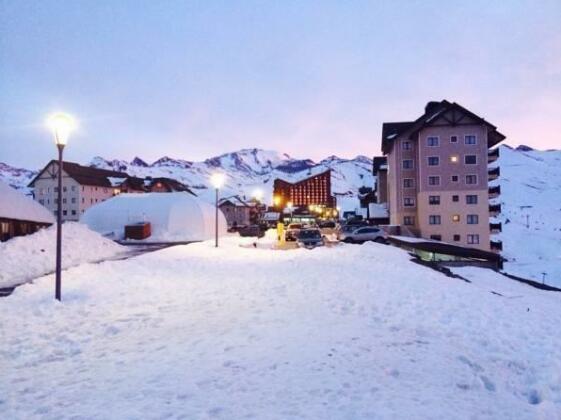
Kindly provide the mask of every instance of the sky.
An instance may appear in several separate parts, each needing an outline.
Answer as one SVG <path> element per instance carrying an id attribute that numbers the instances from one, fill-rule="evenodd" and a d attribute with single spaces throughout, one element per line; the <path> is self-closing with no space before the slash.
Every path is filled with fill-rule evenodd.
<path id="1" fill-rule="evenodd" d="M 385 121 L 411 120 L 420 116 L 427 101 L 446 99 L 457 102 L 496 125 L 511 145 L 526 144 L 539 149 L 561 148 L 561 0 L 520 1 L 292 1 L 54 0 L 0 0 L 0 162 L 27 168 L 41 167 L 56 154 L 52 138 L 43 121 L 50 113 L 62 110 L 73 114 L 79 122 L 79 129 L 72 135 L 64 152 L 67 159 L 85 163 L 95 156 L 130 160 L 137 155 L 149 162 L 165 155 L 188 160 L 200 160 L 243 148 L 262 148 L 287 153 L 293 157 L 319 160 L 333 154 L 343 157 L 380 155 L 381 124 Z"/>

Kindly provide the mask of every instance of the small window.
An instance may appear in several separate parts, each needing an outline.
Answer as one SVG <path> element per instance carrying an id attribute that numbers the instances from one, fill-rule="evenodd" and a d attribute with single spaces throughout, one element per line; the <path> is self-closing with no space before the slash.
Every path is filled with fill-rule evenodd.
<path id="1" fill-rule="evenodd" d="M 76 187 L 75 186 L 71 186 L 71 191 L 75 191 L 76 189 Z"/>
<path id="2" fill-rule="evenodd" d="M 429 224 L 432 225 L 440 225 L 441 223 L 441 216 L 439 215 L 429 215 Z"/>
<path id="3" fill-rule="evenodd" d="M 39 202 L 40 204 L 44 204 L 44 200 L 42 199 L 40 199 Z"/>
<path id="4" fill-rule="evenodd" d="M 58 187 L 54 187 L 54 191 L 55 193 L 58 192 Z"/>
<path id="5" fill-rule="evenodd" d="M 458 163 L 459 161 L 459 156 L 457 155 L 451 155 L 450 158 L 450 162 L 453 163 Z"/>
<path id="6" fill-rule="evenodd" d="M 467 224 L 478 224 L 478 215 L 476 214 L 468 214 L 466 220 L 467 220 Z"/>
<path id="7" fill-rule="evenodd" d="M 452 217 L 452 221 L 455 222 L 459 222 L 460 220 L 460 215 L 458 214 L 454 214 Z"/>
<path id="8" fill-rule="evenodd" d="M 451 181 L 454 182 L 458 182 L 459 180 L 459 179 L 458 175 L 452 175 L 451 177 Z"/>
<path id="9" fill-rule="evenodd" d="M 67 214 L 67 210 L 63 210 L 63 216 L 66 216 Z"/>
<path id="10" fill-rule="evenodd" d="M 431 186 L 436 186 L 440 185 L 440 177 L 438 176 L 429 176 L 428 179 L 428 184 Z"/>
<path id="11" fill-rule="evenodd" d="M 454 234 L 453 237 L 453 241 L 458 242 L 461 240 L 461 236 L 458 234 Z"/>
<path id="12" fill-rule="evenodd" d="M 473 185 L 477 184 L 477 175 L 466 175 L 466 184 L 469 185 Z"/>
<path id="13" fill-rule="evenodd" d="M 412 178 L 404 178 L 403 181 L 403 187 L 406 188 L 414 188 L 414 179 Z"/>
<path id="14" fill-rule="evenodd" d="M 442 239 L 441 235 L 436 235 L 437 234 L 433 235 L 430 235 L 430 239 L 438 241 L 441 241 Z"/>
<path id="15" fill-rule="evenodd" d="M 65 185 L 63 188 L 63 192 L 67 192 L 67 188 Z"/>
<path id="16" fill-rule="evenodd" d="M 458 137 L 455 135 L 451 136 L 450 137 L 450 143 L 457 143 L 458 141 Z"/>
<path id="17" fill-rule="evenodd" d="M 404 207 L 414 207 L 415 205 L 415 199 L 411 197 L 404 197 L 403 201 L 404 203 Z"/>
<path id="18" fill-rule="evenodd" d="M 452 201 L 455 202 L 459 202 L 459 195 L 453 195 L 452 197 Z"/>
<path id="19" fill-rule="evenodd" d="M 475 155 L 465 155 L 464 158 L 464 163 L 467 165 L 473 165 L 477 164 L 477 156 Z"/>
<path id="20" fill-rule="evenodd" d="M 71 198 L 71 203 L 76 203 L 76 198 Z"/>
<path id="21" fill-rule="evenodd" d="M 477 143 L 477 139 L 475 135 L 465 135 L 465 144 L 468 145 L 476 145 Z"/>
<path id="22" fill-rule="evenodd" d="M 404 159 L 402 163 L 404 169 L 408 170 L 413 169 L 413 160 L 411 159 Z"/>
<path id="23" fill-rule="evenodd" d="M 439 157 L 437 156 L 431 156 L 429 157 L 428 158 L 428 166 L 438 166 L 439 164 Z"/>
<path id="24" fill-rule="evenodd" d="M 479 244 L 479 235 L 477 234 L 468 234 L 467 237 L 467 243 L 470 244 Z"/>
<path id="25" fill-rule="evenodd" d="M 466 204 L 477 204 L 478 202 L 478 196 L 476 195 L 466 195 Z"/>
<path id="26" fill-rule="evenodd" d="M 76 215 L 76 210 L 72 210 L 71 213 L 72 215 Z"/>
<path id="27" fill-rule="evenodd" d="M 440 203 L 440 196 L 438 195 L 430 195 L 429 198 L 429 205 L 439 205 Z"/>
<path id="28" fill-rule="evenodd" d="M 439 146 L 439 137 L 435 136 L 431 136 L 427 137 L 427 146 L 431 147 L 435 147 Z"/>
<path id="29" fill-rule="evenodd" d="M 62 200 L 63 204 L 66 204 L 67 200 L 68 199 L 64 198 Z"/>
<path id="30" fill-rule="evenodd" d="M 404 220 L 404 225 L 409 226 L 414 225 L 414 216 L 404 216 L 403 222 Z"/>
<path id="31" fill-rule="evenodd" d="M 402 150 L 412 150 L 412 145 L 411 141 L 403 141 L 402 144 Z"/>

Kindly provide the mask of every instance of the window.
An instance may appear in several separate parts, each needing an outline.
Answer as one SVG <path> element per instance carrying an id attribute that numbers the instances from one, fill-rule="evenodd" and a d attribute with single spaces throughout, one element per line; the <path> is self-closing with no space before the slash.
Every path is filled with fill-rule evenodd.
<path id="1" fill-rule="evenodd" d="M 402 163 L 403 167 L 403 169 L 413 169 L 413 160 L 411 159 L 404 159 Z"/>
<path id="2" fill-rule="evenodd" d="M 477 175 L 466 175 L 466 184 L 468 185 L 472 185 L 477 184 Z"/>
<path id="3" fill-rule="evenodd" d="M 72 210 L 71 213 L 72 215 L 76 215 L 76 210 Z"/>
<path id="4" fill-rule="evenodd" d="M 440 185 L 440 176 L 429 176 L 428 179 L 428 184 L 431 186 L 436 186 Z"/>
<path id="5" fill-rule="evenodd" d="M 54 187 L 54 191 L 55 193 L 58 192 L 58 187 Z"/>
<path id="6" fill-rule="evenodd" d="M 461 240 L 461 236 L 459 234 L 455 234 L 453 235 L 453 239 L 455 242 L 459 242 Z"/>
<path id="7" fill-rule="evenodd" d="M 455 222 L 459 222 L 460 220 L 460 215 L 456 214 L 455 213 L 452 217 L 452 221 Z"/>
<path id="8" fill-rule="evenodd" d="M 39 202 L 40 204 L 44 204 L 44 200 L 42 199 L 40 199 Z"/>
<path id="9" fill-rule="evenodd" d="M 81 202 L 84 203 L 85 202 L 85 198 L 83 197 L 82 196 Z"/>
<path id="10" fill-rule="evenodd" d="M 475 145 L 477 144 L 477 140 L 475 135 L 465 135 L 464 140 L 465 138 L 465 144 L 468 145 Z"/>
<path id="11" fill-rule="evenodd" d="M 76 189 L 76 187 L 75 186 L 71 186 L 71 191 L 75 191 Z"/>
<path id="12" fill-rule="evenodd" d="M 404 225 L 409 226 L 414 225 L 414 216 L 404 216 L 403 223 L 404 221 Z"/>
<path id="13" fill-rule="evenodd" d="M 91 205 L 92 204 L 93 204 L 94 201 L 92 197 L 90 200 Z"/>
<path id="14" fill-rule="evenodd" d="M 453 195 L 452 197 L 452 201 L 455 202 L 459 202 L 459 195 Z"/>
<path id="15" fill-rule="evenodd" d="M 409 141 L 403 141 L 402 144 L 402 150 L 412 150 L 412 143 Z"/>
<path id="16" fill-rule="evenodd" d="M 478 224 L 478 215 L 476 214 L 471 214 L 467 215 L 467 224 Z"/>
<path id="17" fill-rule="evenodd" d="M 466 195 L 466 204 L 477 204 L 478 202 L 478 196 L 476 195 Z"/>
<path id="18" fill-rule="evenodd" d="M 54 200 L 54 204 L 58 204 L 58 198 L 55 198 Z"/>
<path id="19" fill-rule="evenodd" d="M 66 204 L 67 200 L 66 198 L 63 198 L 62 202 L 64 203 L 62 204 Z"/>
<path id="20" fill-rule="evenodd" d="M 455 135 L 454 135 L 450 137 L 450 143 L 457 143 L 458 141 L 458 137 Z"/>
<path id="21" fill-rule="evenodd" d="M 465 155 L 464 158 L 464 163 L 467 165 L 473 165 L 477 164 L 477 156 L 475 155 Z"/>
<path id="22" fill-rule="evenodd" d="M 470 244 L 479 244 L 479 235 L 477 234 L 468 234 L 467 237 L 467 243 Z"/>
<path id="23" fill-rule="evenodd" d="M 438 195 L 430 195 L 429 198 L 429 205 L 439 205 L 440 203 L 440 196 Z"/>
<path id="24" fill-rule="evenodd" d="M 63 210 L 63 215 L 66 216 L 67 214 L 67 210 Z"/>
<path id="25" fill-rule="evenodd" d="M 415 199 L 411 197 L 404 197 L 403 201 L 404 203 L 404 207 L 414 207 L 415 205 Z"/>
<path id="26" fill-rule="evenodd" d="M 432 225 L 440 225 L 441 223 L 441 216 L 439 215 L 429 215 L 429 224 Z"/>
<path id="27" fill-rule="evenodd" d="M 410 178 L 406 178 L 404 179 L 403 180 L 403 187 L 406 188 L 414 188 L 414 179 Z"/>
<path id="28" fill-rule="evenodd" d="M 427 137 L 427 146 L 431 147 L 435 147 L 439 146 L 439 137 L 435 136 L 431 136 Z"/>
<path id="29" fill-rule="evenodd" d="M 85 188 L 83 185 L 82 187 L 82 192 L 86 191 L 85 190 Z"/>
<path id="30" fill-rule="evenodd" d="M 76 203 L 76 198 L 71 198 L 71 203 Z"/>
<path id="31" fill-rule="evenodd" d="M 63 192 L 67 192 L 67 188 L 65 185 L 63 188 Z"/>
<path id="32" fill-rule="evenodd" d="M 433 234 L 435 235 L 430 235 L 430 239 L 438 241 L 441 241 L 442 239 L 441 235 L 439 235 Z"/>
<path id="33" fill-rule="evenodd" d="M 439 164 L 439 157 L 437 156 L 431 156 L 429 157 L 428 158 L 428 166 L 438 166 Z"/>
<path id="34" fill-rule="evenodd" d="M 451 155 L 450 158 L 450 162 L 453 163 L 458 163 L 459 160 L 459 156 L 457 155 Z"/>
<path id="35" fill-rule="evenodd" d="M 452 175 L 451 177 L 451 181 L 454 182 L 458 182 L 459 178 L 458 175 Z"/>

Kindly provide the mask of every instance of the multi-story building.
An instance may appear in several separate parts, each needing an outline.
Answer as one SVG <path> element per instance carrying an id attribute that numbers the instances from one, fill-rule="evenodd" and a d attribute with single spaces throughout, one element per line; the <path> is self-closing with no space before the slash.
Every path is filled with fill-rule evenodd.
<path id="1" fill-rule="evenodd" d="M 130 176 L 126 173 L 84 166 L 71 162 L 64 161 L 62 167 L 62 221 L 77 221 L 87 208 L 104 201 L 120 193 L 136 193 L 153 192 L 183 191 L 192 192 L 185 186 L 177 181 L 165 178 L 145 179 Z M 34 189 L 34 199 L 48 209 L 56 216 L 58 205 L 58 164 L 57 160 L 51 160 L 30 183 L 29 187 Z"/>
<path id="2" fill-rule="evenodd" d="M 387 188 L 377 188 L 387 197 L 391 224 L 401 226 L 418 236 L 485 250 L 499 250 L 501 244 L 490 240 L 491 231 L 500 230 L 500 225 L 490 223 L 490 217 L 500 212 L 500 205 L 490 205 L 489 200 L 501 192 L 497 186 L 489 187 L 489 182 L 498 178 L 500 171 L 498 166 L 491 169 L 487 166 L 498 158 L 498 149 L 488 150 L 505 139 L 504 135 L 497 131 L 496 127 L 458 104 L 444 100 L 440 102 L 428 102 L 424 113 L 416 121 L 406 122 L 384 123 L 382 131 L 382 152 L 387 158 Z"/>
<path id="3" fill-rule="evenodd" d="M 331 171 L 329 169 L 320 173 L 312 174 L 308 177 L 297 182 L 290 182 L 280 179 L 275 179 L 273 188 L 274 206 L 277 208 L 285 208 L 289 202 L 296 208 L 307 208 L 311 205 L 326 208 L 335 208 L 336 203 L 335 198 L 331 193 Z"/>

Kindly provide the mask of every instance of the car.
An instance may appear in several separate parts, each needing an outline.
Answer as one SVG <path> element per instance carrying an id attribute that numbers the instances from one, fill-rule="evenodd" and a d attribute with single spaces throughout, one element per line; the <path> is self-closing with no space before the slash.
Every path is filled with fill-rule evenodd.
<path id="1" fill-rule="evenodd" d="M 320 228 L 334 228 L 336 227 L 336 223 L 333 221 L 329 221 L 329 220 L 327 221 L 320 221 L 318 224 Z"/>
<path id="2" fill-rule="evenodd" d="M 365 222 L 360 222 L 348 223 L 340 225 L 336 230 L 337 238 L 341 241 L 341 237 L 352 232 L 357 229 L 361 227 L 365 227 L 369 225 Z"/>
<path id="3" fill-rule="evenodd" d="M 264 235 L 264 230 L 258 225 L 251 225 L 247 226 L 239 227 L 238 231 L 240 236 L 245 237 L 263 237 Z"/>
<path id="4" fill-rule="evenodd" d="M 374 226 L 364 226 L 360 227 L 356 227 L 350 231 L 342 231 L 339 237 L 340 241 L 348 243 L 363 243 L 367 241 L 372 241 L 380 243 L 387 243 L 387 235 L 385 231 L 378 227 Z"/>
<path id="5" fill-rule="evenodd" d="M 307 248 L 309 249 L 325 245 L 325 243 L 320 230 L 316 228 L 307 228 L 299 231 L 297 238 L 297 246 Z"/>
<path id="6" fill-rule="evenodd" d="M 303 227 L 303 225 L 299 223 L 292 223 L 290 224 L 289 224 L 285 233 L 285 240 L 288 241 L 296 241 L 297 239 L 298 234 Z"/>

